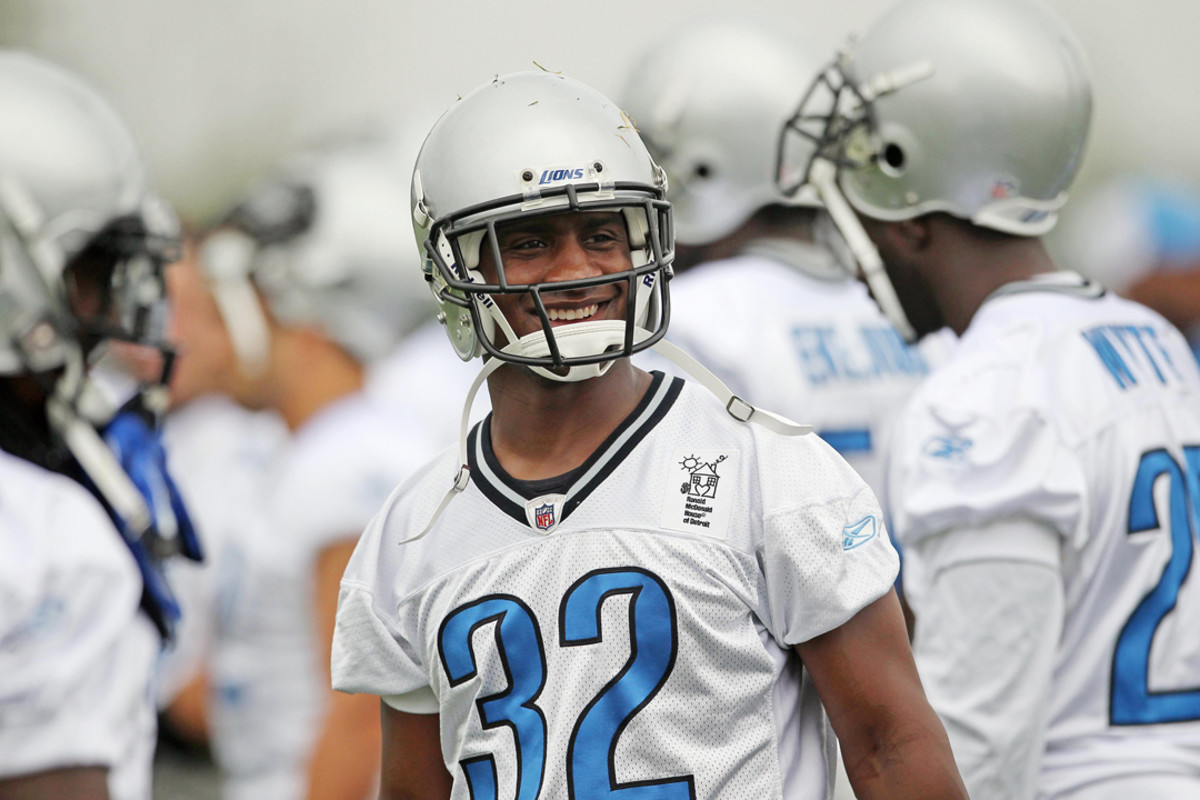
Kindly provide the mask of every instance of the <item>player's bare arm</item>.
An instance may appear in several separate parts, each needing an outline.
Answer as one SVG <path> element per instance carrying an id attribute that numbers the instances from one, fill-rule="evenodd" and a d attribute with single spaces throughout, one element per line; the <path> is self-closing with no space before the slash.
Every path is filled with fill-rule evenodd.
<path id="1" fill-rule="evenodd" d="M 439 716 L 435 714 L 413 714 L 397 710 L 381 702 L 381 715 L 383 762 L 381 775 L 380 800 L 441 800 L 450 798 L 452 778 L 443 765 L 439 734 Z"/>
<path id="2" fill-rule="evenodd" d="M 858 798 L 967 798 L 967 793 L 957 770 L 945 731 L 926 699 L 908 643 L 905 625 L 895 592 L 891 590 L 840 627 L 794 647 L 812 677 L 840 741 L 847 773 Z"/>
<path id="3" fill-rule="evenodd" d="M 108 800 L 108 769 L 96 766 L 81 766 L 53 769 L 22 776 L 0 779 L 0 800 L 41 800 L 52 797 L 70 797 L 79 800 Z"/>

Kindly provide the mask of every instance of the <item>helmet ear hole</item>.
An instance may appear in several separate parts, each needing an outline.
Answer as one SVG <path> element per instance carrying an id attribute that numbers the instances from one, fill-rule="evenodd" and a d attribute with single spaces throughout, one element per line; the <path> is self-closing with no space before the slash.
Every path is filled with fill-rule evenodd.
<path id="1" fill-rule="evenodd" d="M 902 147 L 898 144 L 894 142 L 889 142 L 883 149 L 882 153 L 881 168 L 886 172 L 894 176 L 902 174 L 905 170 L 906 166 L 906 156 Z"/>
<path id="2" fill-rule="evenodd" d="M 697 178 L 705 180 L 711 177 L 713 171 L 711 166 L 705 162 L 701 162 L 696 164 L 693 170 L 693 174 Z"/>

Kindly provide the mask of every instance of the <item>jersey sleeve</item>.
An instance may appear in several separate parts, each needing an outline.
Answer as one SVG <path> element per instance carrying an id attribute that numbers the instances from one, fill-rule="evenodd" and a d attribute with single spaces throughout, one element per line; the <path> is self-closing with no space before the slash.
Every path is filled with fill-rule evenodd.
<path id="1" fill-rule="evenodd" d="M 764 496 L 764 523 L 761 556 L 769 610 L 768 629 L 777 640 L 789 647 L 837 628 L 891 588 L 899 571 L 899 558 L 889 539 L 878 501 L 860 477 L 833 449 L 813 435 L 799 455 L 767 465 L 763 472 Z"/>
<path id="2" fill-rule="evenodd" d="M 341 583 L 332 650 L 331 672 L 333 688 L 342 692 L 374 694 L 389 698 L 392 705 L 405 711 L 404 696 L 419 696 L 429 687 L 420 653 L 412 644 L 413 638 L 402 636 L 397 615 L 398 604 L 390 576 L 395 576 L 394 559 L 401 555 L 402 548 L 393 540 L 383 537 L 388 514 L 385 508 L 370 524 L 355 549 Z"/>
<path id="3" fill-rule="evenodd" d="M 1014 360 L 988 365 L 986 356 L 959 360 L 958 367 L 923 387 L 908 407 L 894 440 L 888 478 L 890 506 L 899 543 L 904 546 L 928 536 L 956 528 L 979 528 L 996 520 L 1024 516 L 1070 538 L 1086 513 L 1081 497 L 1087 495 L 1082 468 L 1046 412 L 1044 395 L 1051 390 Z M 963 361 L 975 362 L 971 369 L 963 369 Z"/>

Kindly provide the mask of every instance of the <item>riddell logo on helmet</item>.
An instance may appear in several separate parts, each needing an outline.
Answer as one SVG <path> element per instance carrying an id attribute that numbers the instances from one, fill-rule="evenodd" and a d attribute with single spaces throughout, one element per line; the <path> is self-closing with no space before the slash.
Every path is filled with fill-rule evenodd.
<path id="1" fill-rule="evenodd" d="M 550 169 L 542 171 L 539 181 L 539 185 L 543 185 L 566 180 L 577 180 L 584 177 L 584 172 L 583 168 L 575 168 L 573 169 Z"/>

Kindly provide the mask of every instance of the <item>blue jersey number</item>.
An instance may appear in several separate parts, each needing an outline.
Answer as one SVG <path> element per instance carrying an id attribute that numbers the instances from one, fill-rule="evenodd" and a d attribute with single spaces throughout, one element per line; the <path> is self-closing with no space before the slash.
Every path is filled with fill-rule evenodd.
<path id="1" fill-rule="evenodd" d="M 669 592 L 658 577 L 641 569 L 590 572 L 568 591 L 560 607 L 561 646 L 577 646 L 601 642 L 600 610 L 605 598 L 618 594 L 631 594 L 629 618 L 631 653 L 624 667 L 587 706 L 575 725 L 568 748 L 567 773 L 573 796 L 582 800 L 601 800 L 618 797 L 633 800 L 686 800 L 694 795 L 691 776 L 633 784 L 618 784 L 613 766 L 618 734 L 660 689 L 674 665 L 677 647 L 674 607 Z"/>
<path id="2" fill-rule="evenodd" d="M 536 621 L 528 607 L 515 597 L 494 595 L 458 608 L 445 619 L 439 632 L 439 652 L 444 670 L 453 687 L 476 676 L 477 666 L 471 642 L 473 632 L 482 625 L 495 623 L 495 647 L 510 684 L 503 692 L 479 699 L 477 703 L 483 729 L 504 725 L 512 728 L 517 754 L 517 800 L 535 800 L 540 792 L 545 766 L 546 722 L 535 702 L 545 683 L 545 662 L 541 636 Z M 461 761 L 474 800 L 497 800 L 495 761 L 490 755 Z"/>
<path id="3" fill-rule="evenodd" d="M 667 679 L 674 664 L 677 647 L 674 602 L 666 585 L 650 571 L 631 568 L 592 571 L 575 583 L 559 605 L 560 647 L 581 646 L 601 642 L 600 615 L 604 600 L 613 595 L 628 594 L 631 653 L 623 668 L 588 704 L 576 722 L 569 742 L 566 768 L 571 796 L 582 800 L 620 797 L 624 800 L 686 800 L 694 796 L 692 776 L 623 784 L 616 783 L 614 761 L 617 739 L 633 717 L 651 700 Z M 452 687 L 475 676 L 477 669 L 471 641 L 475 629 L 495 622 L 495 646 L 509 683 L 503 692 L 477 700 L 482 726 L 486 729 L 504 725 L 512 729 L 517 755 L 517 800 L 534 800 L 540 792 L 545 770 L 546 720 L 535 702 L 546 681 L 546 664 L 539 627 L 529 608 L 515 597 L 494 594 L 455 609 L 442 624 L 438 639 L 441 661 Z M 460 761 L 473 800 L 498 800 L 495 760 L 490 754 Z"/>
<path id="4" fill-rule="evenodd" d="M 1168 481 L 1168 531 L 1172 546 L 1171 556 L 1157 584 L 1141 601 L 1126 622 L 1117 640 L 1113 659 L 1110 719 L 1112 725 L 1132 725 L 1176 722 L 1200 719 L 1200 689 L 1152 693 L 1148 680 L 1150 652 L 1155 632 L 1162 620 L 1175 606 L 1179 592 L 1192 566 L 1195 539 L 1200 536 L 1197 513 L 1200 508 L 1200 447 L 1187 447 L 1185 451 L 1186 463 L 1182 465 L 1163 449 L 1149 452 L 1142 456 L 1131 497 L 1128 528 L 1130 535 L 1162 528 L 1154 500 L 1154 486 L 1161 477 Z"/>

